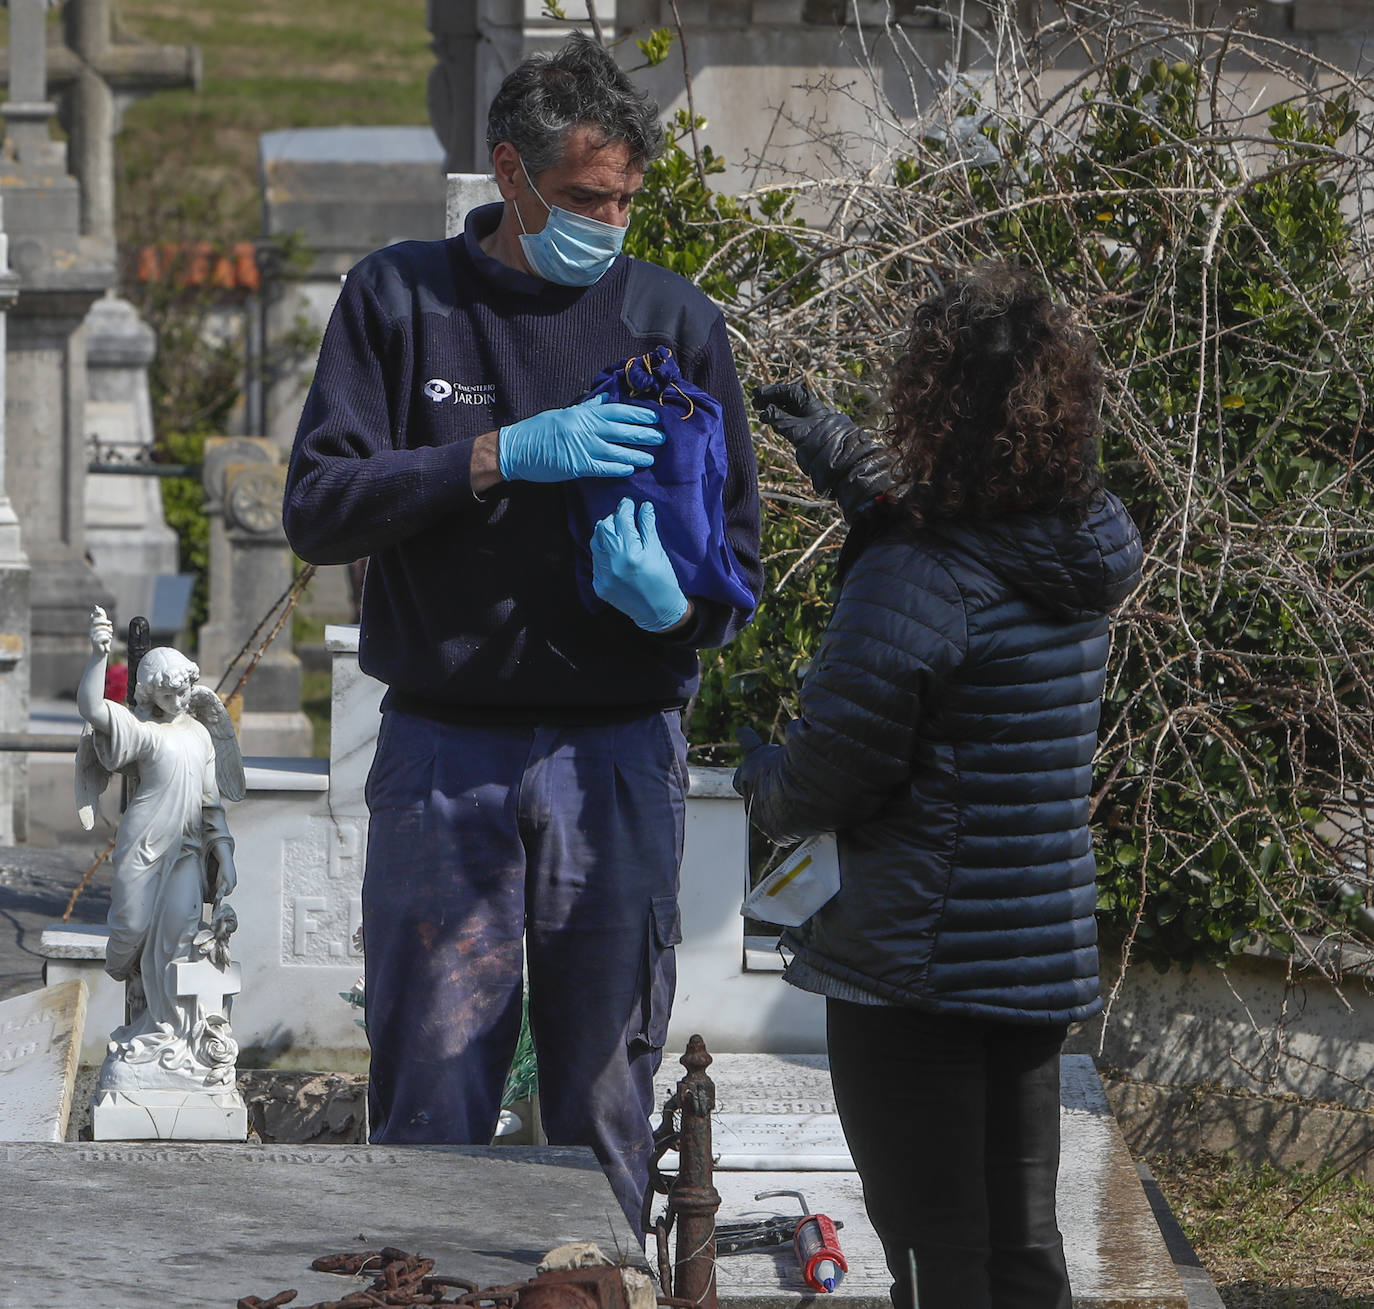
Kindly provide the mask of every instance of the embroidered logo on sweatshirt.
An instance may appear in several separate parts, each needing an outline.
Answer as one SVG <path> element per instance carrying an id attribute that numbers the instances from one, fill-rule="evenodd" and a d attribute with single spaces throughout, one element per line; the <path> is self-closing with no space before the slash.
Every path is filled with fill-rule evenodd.
<path id="1" fill-rule="evenodd" d="M 435 378 L 423 383 L 423 392 L 428 399 L 435 403 L 450 403 L 474 406 L 493 405 L 497 394 L 495 384 L 470 385 L 461 383 L 451 383 L 445 379 Z"/>

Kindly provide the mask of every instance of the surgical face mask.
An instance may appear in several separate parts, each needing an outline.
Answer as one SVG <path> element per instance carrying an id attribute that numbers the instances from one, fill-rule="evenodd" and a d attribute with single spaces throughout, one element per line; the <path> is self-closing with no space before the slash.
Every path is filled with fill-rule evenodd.
<path id="1" fill-rule="evenodd" d="M 550 213 L 543 230 L 534 234 L 525 233 L 517 206 L 516 215 L 522 229 L 519 241 L 527 262 L 535 272 L 546 280 L 563 285 L 578 287 L 592 285 L 607 271 L 622 248 L 626 229 L 549 205 L 534 187 L 521 159 L 521 166 L 531 190 Z"/>

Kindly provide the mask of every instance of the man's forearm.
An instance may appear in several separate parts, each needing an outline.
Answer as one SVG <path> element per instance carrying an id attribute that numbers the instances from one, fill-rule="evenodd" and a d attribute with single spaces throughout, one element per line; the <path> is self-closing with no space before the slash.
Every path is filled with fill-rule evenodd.
<path id="1" fill-rule="evenodd" d="M 500 432 L 493 430 L 476 437 L 472 449 L 469 479 L 473 494 L 480 496 L 503 480 L 500 471 L 498 442 Z"/>

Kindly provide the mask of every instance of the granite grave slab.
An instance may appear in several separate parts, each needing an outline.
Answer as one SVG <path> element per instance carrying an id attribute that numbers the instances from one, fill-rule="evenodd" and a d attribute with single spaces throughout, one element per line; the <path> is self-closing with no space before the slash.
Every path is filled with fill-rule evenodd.
<path id="1" fill-rule="evenodd" d="M 0 1145 L 6 1184 L 0 1194 L 0 1221 L 6 1232 L 7 1257 L 0 1269 L 0 1305 L 79 1304 L 99 1309 L 141 1309 L 145 1305 L 232 1306 L 239 1297 L 296 1289 L 300 1304 L 336 1299 L 368 1282 L 310 1271 L 310 1263 L 324 1253 L 373 1251 L 389 1245 L 436 1259 L 436 1271 L 491 1287 L 526 1280 L 547 1251 L 568 1241 L 592 1240 L 610 1254 L 636 1251 L 627 1223 L 590 1150 L 567 1148 L 241 1146 L 167 1143 L 155 1145 Z"/>

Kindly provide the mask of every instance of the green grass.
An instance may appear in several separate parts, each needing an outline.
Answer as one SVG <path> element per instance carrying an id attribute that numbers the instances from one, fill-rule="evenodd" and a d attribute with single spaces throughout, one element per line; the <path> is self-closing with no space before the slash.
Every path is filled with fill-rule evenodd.
<path id="1" fill-rule="evenodd" d="M 1374 1191 L 1364 1179 L 1330 1172 L 1245 1166 L 1223 1156 L 1203 1154 L 1186 1157 L 1158 1157 L 1148 1162 L 1173 1211 L 1229 1309 L 1371 1309 L 1374 1305 Z"/>
<path id="2" fill-rule="evenodd" d="M 153 240 L 244 240 L 259 235 L 261 207 L 257 164 L 258 138 L 265 131 L 305 126 L 427 124 L 425 84 L 433 63 L 423 0 L 293 0 L 290 5 L 249 0 L 123 0 L 120 19 L 134 36 L 157 43 L 199 45 L 205 63 L 202 90 L 161 93 L 139 102 L 127 111 L 119 141 L 118 237 L 126 249 Z"/>
<path id="3" fill-rule="evenodd" d="M 312 757 L 328 758 L 330 751 L 331 674 L 327 671 L 304 671 L 302 675 L 301 693 L 303 710 L 310 722 L 312 730 Z"/>
<path id="4" fill-rule="evenodd" d="M 332 676 L 330 670 L 302 671 L 302 710 L 310 721 L 312 729 L 312 756 L 328 758 L 330 749 Z M 311 614 L 303 613 L 298 607 L 292 616 L 292 648 L 323 643 L 326 620 Z"/>

